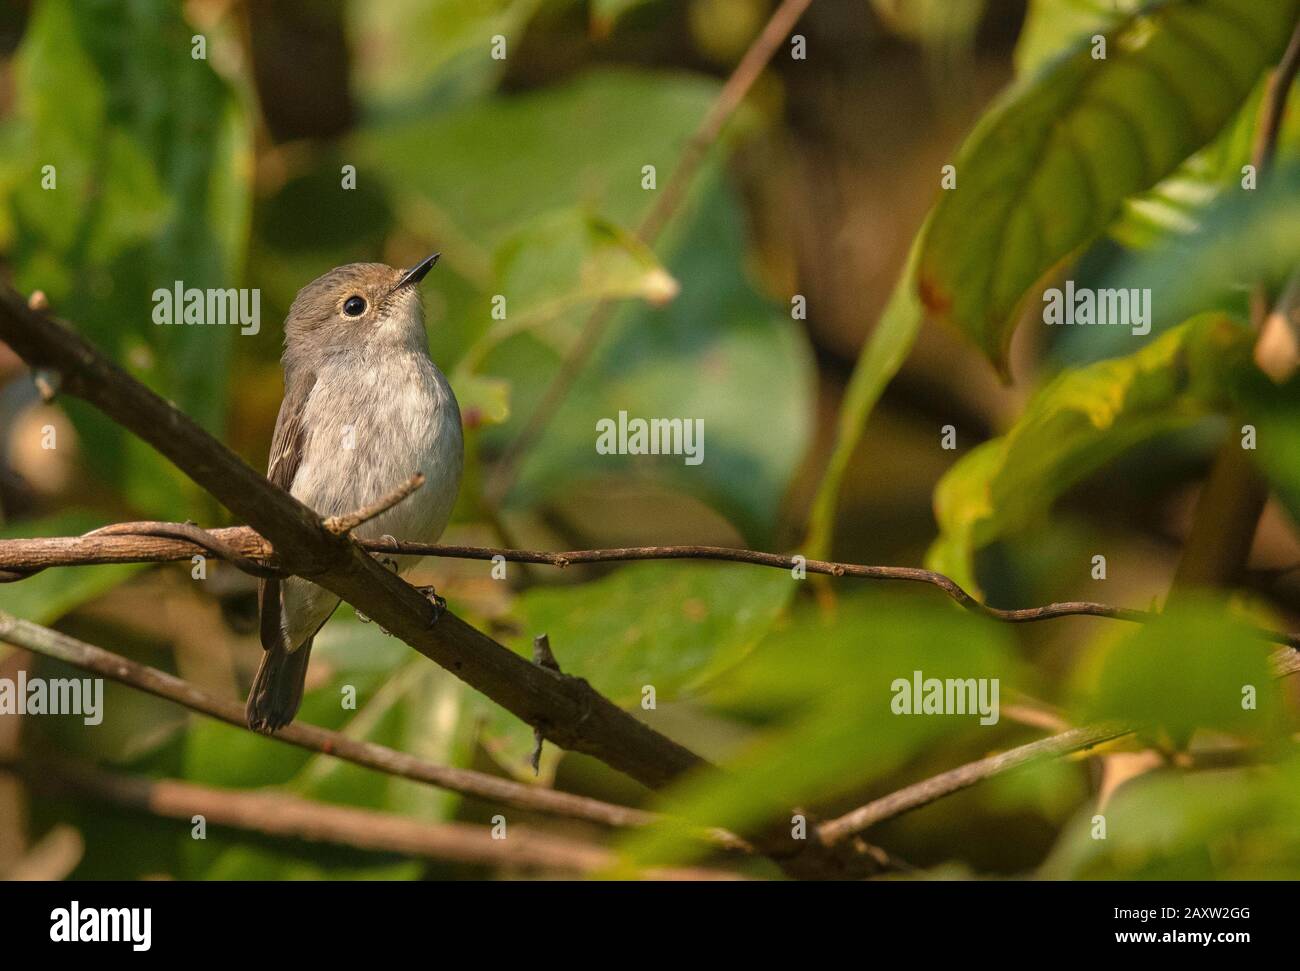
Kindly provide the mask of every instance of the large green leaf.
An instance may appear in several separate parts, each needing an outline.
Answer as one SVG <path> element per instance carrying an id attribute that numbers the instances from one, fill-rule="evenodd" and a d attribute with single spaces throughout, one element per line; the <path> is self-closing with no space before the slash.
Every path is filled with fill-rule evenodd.
<path id="1" fill-rule="evenodd" d="M 624 707 L 639 708 L 645 686 L 653 686 L 657 705 L 694 695 L 711 679 L 740 661 L 766 633 L 790 601 L 799 582 L 787 571 L 746 565 L 655 562 L 623 566 L 607 577 L 584 584 L 534 588 L 523 593 L 514 610 L 518 625 L 526 634 L 517 649 L 530 653 L 532 636 L 546 633 L 564 672 L 588 679 L 603 694 Z M 514 716 L 494 706 L 485 744 L 508 769 L 523 774 L 525 760 L 533 745 L 531 731 Z M 653 710 L 643 715 L 654 720 Z"/>
<path id="2" fill-rule="evenodd" d="M 656 75 L 645 72 L 600 70 L 542 91 L 490 98 L 436 116 L 379 125 L 357 133 L 355 151 L 366 166 L 380 172 L 400 204 L 399 213 L 412 231 L 424 235 L 434 232 L 481 248 L 487 254 L 531 219 L 576 205 L 619 226 L 632 226 L 654 201 L 655 192 L 641 188 L 642 166 L 655 164 L 661 192 L 690 134 L 717 92 L 716 82 L 686 75 Z M 452 245 L 445 255 L 452 265 L 467 258 Z"/>
<path id="3" fill-rule="evenodd" d="M 1105 808 L 1105 839 L 1097 838 L 1096 807 L 1090 803 L 1080 811 L 1038 873 L 1043 879 L 1198 880 L 1299 879 L 1300 875 L 1300 761 L 1292 755 L 1264 772 L 1249 767 L 1191 773 L 1169 770 L 1139 778 L 1122 786 Z"/>
<path id="4" fill-rule="evenodd" d="M 1090 42 L 1018 84 L 979 124 L 957 157 L 957 188 L 942 194 L 920 257 L 918 288 L 928 308 L 973 338 L 1001 371 L 1022 300 L 1037 280 L 1104 230 L 1119 213 L 1124 199 L 1155 184 L 1217 135 L 1253 89 L 1262 71 L 1277 59 L 1295 22 L 1298 0 L 1261 4 L 1248 0 L 1150 3 L 1106 35 L 1106 58 L 1094 59 Z"/>
<path id="5" fill-rule="evenodd" d="M 150 0 L 124 5 L 103 0 L 48 0 L 36 6 L 16 60 L 15 123 L 27 134 L 23 152 L 3 162 L 11 219 L 3 242 L 18 288 L 45 291 L 57 313 L 77 323 L 101 347 L 211 430 L 219 431 L 224 413 L 228 357 L 239 327 L 157 326 L 152 322 L 153 292 L 182 280 L 187 287 L 226 288 L 238 285 L 247 230 L 251 132 L 245 105 L 204 60 L 191 58 L 190 29 L 173 3 Z M 181 475 L 98 414 L 82 407 L 71 411 L 97 472 L 120 484 L 136 505 L 162 516 L 194 515 Z M 56 188 L 41 188 L 45 165 L 54 166 Z"/>
<path id="6" fill-rule="evenodd" d="M 662 804 L 684 819 L 746 831 L 764 821 L 777 819 L 791 808 L 834 797 L 893 772 L 927 746 L 945 738 L 994 738 L 999 729 L 995 722 L 982 723 L 979 714 L 896 713 L 895 700 L 912 691 L 900 692 L 899 679 L 913 685 L 917 671 L 925 679 L 986 679 L 986 693 L 998 679 L 999 705 L 1013 686 L 1024 687 L 1020 666 L 1009 649 L 1007 628 L 954 610 L 934 597 L 892 594 L 842 597 L 833 615 L 814 607 L 797 613 L 789 626 L 768 638 L 745 664 L 717 686 L 718 703 L 777 712 L 775 721 L 725 763 L 726 775 L 687 779 L 666 794 Z M 625 839 L 624 850 L 639 864 L 684 858 L 699 851 L 678 825 L 666 823 Z"/>
<path id="7" fill-rule="evenodd" d="M 806 447 L 811 410 L 812 361 L 805 334 L 790 317 L 758 295 L 745 272 L 745 232 L 739 204 L 723 179 L 716 174 L 703 180 L 700 207 L 661 248 L 667 269 L 680 284 L 682 292 L 664 308 L 640 303 L 624 309 L 525 463 L 507 502 L 518 508 L 553 500 L 578 484 L 633 480 L 695 496 L 727 517 L 752 544 L 770 544 L 783 496 Z M 702 462 L 688 465 L 685 456 L 600 454 L 596 450 L 597 422 L 617 419 L 622 410 L 630 417 L 680 419 L 703 422 Z M 517 345 L 485 363 L 483 371 L 511 378 L 515 394 L 514 410 L 521 420 L 529 416 L 541 391 L 536 376 L 553 373 L 556 357 L 545 348 L 525 356 Z"/>
<path id="8" fill-rule="evenodd" d="M 402 110 L 413 105 L 440 107 L 449 98 L 478 94 L 492 86 L 504 71 L 509 60 L 492 58 L 493 37 L 505 37 L 507 57 L 517 49 L 527 22 L 540 5 L 539 0 L 386 0 L 380 4 L 346 3 L 355 56 L 354 77 L 359 96 L 371 112 Z"/>
<path id="9" fill-rule="evenodd" d="M 494 257 L 492 292 L 506 298 L 504 319 L 495 320 L 488 331 L 470 350 L 461 367 L 474 367 L 492 348 L 511 335 L 532 329 L 559 351 L 566 351 L 576 337 L 583 319 L 577 311 L 603 299 L 638 298 L 659 306 L 677 295 L 679 285 L 660 265 L 652 250 L 632 234 L 609 222 L 576 209 L 567 209 L 544 215 L 528 223 L 501 244 Z"/>
<path id="10" fill-rule="evenodd" d="M 1096 33 L 1106 33 L 1142 6 L 1142 0 L 1030 0 L 1024 23 L 1013 54 L 1017 75 L 1031 75 Z"/>
<path id="11" fill-rule="evenodd" d="M 977 446 L 953 466 L 936 487 L 933 501 L 940 532 L 927 557 L 927 565 L 952 577 L 969 590 L 976 590 L 973 557 L 978 548 L 1035 522 L 1064 491 L 1138 442 L 1186 425 L 1209 412 L 1211 404 L 1221 397 L 1220 381 L 1225 369 L 1243 360 L 1249 349 L 1249 330 L 1222 314 L 1206 314 L 1178 327 L 1130 356 L 1098 362 L 1060 375 L 1040 391 L 1008 434 Z"/>
<path id="12" fill-rule="evenodd" d="M 1300 262 L 1300 164 L 1293 163 L 1266 175 L 1254 191 L 1237 188 L 1220 198 L 1204 213 L 1197 231 L 1181 236 L 1126 263 L 1104 284 L 1121 288 L 1145 287 L 1151 290 L 1152 330 L 1170 325 L 1190 313 L 1244 294 L 1257 282 L 1280 284 Z"/>
<path id="13" fill-rule="evenodd" d="M 1114 720 L 1146 731 L 1165 730 L 1174 738 L 1187 739 L 1199 728 L 1260 740 L 1277 735 L 1281 726 L 1274 680 L 1269 671 L 1268 656 L 1275 647 L 1261 640 L 1252 628 L 1228 615 L 1222 604 L 1194 601 L 1174 604 L 1168 613 L 1115 641 L 1103 643 L 1101 658 L 1089 660 L 1096 670 L 1095 681 L 1073 704 L 1080 721 Z"/>

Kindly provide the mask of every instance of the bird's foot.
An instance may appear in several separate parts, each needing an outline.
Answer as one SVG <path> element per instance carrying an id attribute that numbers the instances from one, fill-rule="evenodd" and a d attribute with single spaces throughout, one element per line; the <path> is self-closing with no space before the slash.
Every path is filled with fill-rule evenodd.
<path id="1" fill-rule="evenodd" d="M 426 597 L 432 604 L 434 608 L 434 616 L 430 622 L 430 626 L 435 625 L 442 615 L 446 610 L 447 606 L 446 600 L 437 593 L 433 585 L 415 587 L 416 589 Z"/>

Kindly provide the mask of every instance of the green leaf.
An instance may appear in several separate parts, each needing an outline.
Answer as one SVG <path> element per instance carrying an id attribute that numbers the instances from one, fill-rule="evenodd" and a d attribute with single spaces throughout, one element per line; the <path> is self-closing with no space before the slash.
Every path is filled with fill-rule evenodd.
<path id="1" fill-rule="evenodd" d="M 717 685 L 718 702 L 775 711 L 778 717 L 723 766 L 727 774 L 688 779 L 665 794 L 661 806 L 686 819 L 747 832 L 797 806 L 833 798 L 894 772 L 928 746 L 942 739 L 990 737 L 998 731 L 995 721 L 983 725 L 979 714 L 905 714 L 895 699 L 910 697 L 914 679 L 986 679 L 986 702 L 996 678 L 1000 700 L 1013 685 L 1023 686 L 1018 662 L 1012 657 L 1007 629 L 928 598 L 905 595 L 843 597 L 832 615 L 816 607 L 798 612 L 788 627 L 770 636 L 744 665 Z M 684 859 L 701 851 L 676 824 L 663 824 L 624 839 L 624 852 L 638 864 Z"/>
<path id="2" fill-rule="evenodd" d="M 1252 628 L 1228 615 L 1221 604 L 1193 602 L 1171 607 L 1170 611 L 1116 642 L 1105 644 L 1093 692 L 1072 704 L 1081 721 L 1114 720 L 1148 730 L 1163 729 L 1176 738 L 1188 739 L 1196 729 L 1209 729 L 1259 739 L 1277 734 L 1280 726 L 1274 679 L 1269 672 L 1268 655 L 1275 647 L 1260 639 Z"/>
<path id="3" fill-rule="evenodd" d="M 533 218 L 578 205 L 614 224 L 631 227 L 654 201 L 655 192 L 641 189 L 642 166 L 656 165 L 659 190 L 665 185 L 690 134 L 718 92 L 716 82 L 689 75 L 607 70 L 593 71 L 570 82 L 534 92 L 489 98 L 436 116 L 374 126 L 357 133 L 354 146 L 362 162 L 381 174 L 399 201 L 398 211 L 413 232 L 424 235 L 433 230 L 477 244 L 489 253 Z"/>
<path id="4" fill-rule="evenodd" d="M 590 0 L 589 7 L 592 32 L 596 37 L 605 37 L 612 31 L 617 21 L 630 11 L 652 1 L 650 0 Z"/>
<path id="5" fill-rule="evenodd" d="M 527 634 L 516 648 L 531 657 L 532 637 L 545 632 L 565 673 L 586 678 L 600 692 L 621 706 L 640 709 L 644 686 L 653 686 L 657 705 L 694 695 L 710 680 L 739 662 L 771 627 L 790 600 L 798 584 L 787 571 L 746 565 L 652 562 L 621 567 L 607 577 L 584 584 L 532 588 L 521 595 L 514 609 L 518 627 Z M 511 771 L 520 771 L 533 743 L 531 729 L 494 705 L 496 713 L 487 727 L 485 744 Z M 653 721 L 654 711 L 641 713 Z"/>
<path id="6" fill-rule="evenodd" d="M 1300 761 L 1291 755 L 1263 772 L 1250 768 L 1200 772 L 1161 771 L 1124 784 L 1105 807 L 1105 839 L 1096 838 L 1095 808 L 1091 805 L 1078 813 L 1037 875 L 1043 879 L 1205 880 L 1300 879 Z"/>
<path id="7" fill-rule="evenodd" d="M 934 507 L 940 533 L 927 555 L 927 564 L 975 593 L 974 554 L 984 545 L 1038 521 L 1063 492 L 1137 443 L 1189 424 L 1208 413 L 1221 396 L 1220 381 L 1226 369 L 1243 361 L 1249 349 L 1249 330 L 1222 314 L 1206 314 L 1185 323 L 1130 356 L 1107 360 L 1062 373 L 1037 394 L 1008 434 L 978 446 L 956 463 L 935 488 Z"/>
<path id="8" fill-rule="evenodd" d="M 676 297 L 680 287 L 647 246 L 630 233 L 605 220 L 577 210 L 567 209 L 545 214 L 521 228 L 499 246 L 495 255 L 493 292 L 506 298 L 504 319 L 496 320 L 481 340 L 471 348 L 462 366 L 471 367 L 505 338 L 526 330 L 536 330 L 541 338 L 562 352 L 574 342 L 584 318 L 576 311 L 595 302 L 608 299 L 638 298 L 658 307 Z"/>
<path id="9" fill-rule="evenodd" d="M 1128 261 L 1106 285 L 1150 288 L 1153 311 L 1152 330 L 1165 327 L 1189 313 L 1211 305 L 1222 304 L 1235 293 L 1238 297 L 1259 282 L 1279 285 L 1300 262 L 1300 164 L 1293 163 L 1266 175 L 1254 191 L 1238 188 L 1227 192 L 1205 212 L 1199 229 Z"/>
<path id="10" fill-rule="evenodd" d="M 540 5 L 540 0 L 387 0 L 380 4 L 345 4 L 355 61 L 354 82 L 360 96 L 372 112 L 393 111 L 426 104 L 435 109 L 446 105 L 447 99 L 479 94 L 495 84 L 509 62 L 492 57 L 492 39 L 498 35 L 505 36 L 507 57 L 523 39 L 524 28 Z"/>
<path id="11" fill-rule="evenodd" d="M 64 0 L 49 0 L 35 7 L 16 60 L 16 123 L 28 133 L 23 152 L 0 163 L 13 225 L 4 242 L 18 288 L 45 291 L 55 311 L 80 326 L 98 345 L 212 431 L 219 432 L 225 411 L 226 363 L 239 327 L 159 327 L 152 322 L 153 292 L 182 280 L 187 287 L 232 287 L 239 281 L 248 223 L 251 127 L 245 105 L 205 61 L 190 57 L 191 29 L 174 3 L 150 0 L 125 5 L 95 0 L 74 5 Z M 69 406 L 95 472 L 122 487 L 134 505 L 167 519 L 195 515 L 199 491 L 148 449 L 90 409 Z M 53 166 L 54 188 L 42 188 L 47 166 Z"/>
<path id="12" fill-rule="evenodd" d="M 972 338 L 1002 373 L 1019 306 L 1031 287 L 1049 271 L 1103 231 L 1119 213 L 1124 199 L 1153 185 L 1217 135 L 1253 89 L 1262 71 L 1277 59 L 1295 22 L 1298 0 L 1262 4 L 1248 0 L 1209 0 L 1203 3 L 1151 3 L 1106 35 L 1106 58 L 1094 60 L 1090 43 L 1017 85 L 979 124 L 957 156 L 957 186 L 939 199 L 920 259 L 918 288 L 928 308 Z"/>
<path id="13" fill-rule="evenodd" d="M 624 307 L 538 443 L 523 463 L 507 504 L 519 508 L 546 502 L 571 491 L 575 485 L 627 481 L 649 484 L 693 496 L 726 516 L 753 545 L 771 542 L 782 500 L 807 443 L 812 401 L 812 365 L 806 335 L 787 314 L 761 297 L 745 274 L 746 239 L 743 215 L 733 192 L 717 171 L 701 176 L 699 206 L 660 249 L 667 269 L 682 286 L 679 296 L 663 308 L 641 303 Z M 599 454 L 596 450 L 598 421 L 617 420 L 622 410 L 631 418 L 661 418 L 703 422 L 702 462 L 688 465 L 684 455 Z M 536 376 L 553 374 L 555 354 L 544 347 L 508 360 L 504 353 L 522 351 L 516 338 L 485 364 L 482 371 L 509 377 L 515 396 L 515 416 L 526 420 L 542 391 Z M 499 442 L 509 437 L 489 428 Z"/>
<path id="14" fill-rule="evenodd" d="M 1032 75 L 1061 55 L 1066 53 L 1096 33 L 1106 33 L 1142 6 L 1143 0 L 1030 0 L 1024 23 L 1013 56 L 1017 76 Z"/>

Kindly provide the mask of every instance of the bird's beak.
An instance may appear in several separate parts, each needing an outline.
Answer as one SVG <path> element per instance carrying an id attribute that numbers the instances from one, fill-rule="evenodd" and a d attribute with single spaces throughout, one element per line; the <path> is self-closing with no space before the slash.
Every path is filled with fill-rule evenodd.
<path id="1" fill-rule="evenodd" d="M 392 289 L 397 290 L 418 284 L 437 262 L 441 253 L 434 253 L 407 271 Z"/>

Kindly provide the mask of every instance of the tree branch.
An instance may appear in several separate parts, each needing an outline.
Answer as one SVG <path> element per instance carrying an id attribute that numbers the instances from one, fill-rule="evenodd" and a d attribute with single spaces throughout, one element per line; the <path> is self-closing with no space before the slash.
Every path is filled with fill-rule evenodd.
<path id="1" fill-rule="evenodd" d="M 546 834 L 520 825 L 507 825 L 505 838 L 494 838 L 488 827 L 461 823 L 428 823 L 385 812 L 327 804 L 286 794 L 224 790 L 171 779 L 142 778 L 43 760 L 40 764 L 0 762 L 0 767 L 16 772 L 31 786 L 58 794 L 87 797 L 114 805 L 188 823 L 200 815 L 208 823 L 274 837 L 332 844 L 365 851 L 391 853 L 457 863 L 590 873 L 609 868 L 616 860 L 610 851 L 594 844 Z M 651 879 L 682 880 L 742 879 L 738 874 L 703 868 L 647 870 Z"/>
<path id="2" fill-rule="evenodd" d="M 31 366 L 57 372 L 64 392 L 83 399 L 157 449 L 199 485 L 273 544 L 277 568 L 309 579 L 339 596 L 385 629 L 531 725 L 555 745 L 592 756 L 651 788 L 661 788 L 692 771 L 716 771 L 696 754 L 633 717 L 593 689 L 586 681 L 536 666 L 448 611 L 437 611 L 428 598 L 380 564 L 347 535 L 335 535 L 313 511 L 256 472 L 184 414 L 114 364 L 66 324 L 31 308 L 9 287 L 0 287 L 0 337 Z M 796 840 L 790 834 L 766 836 L 757 849 L 779 861 L 790 876 L 812 878 L 863 876 L 879 871 L 879 859 L 856 845 L 833 852 L 816 839 Z"/>
<path id="3" fill-rule="evenodd" d="M 891 793 L 820 825 L 818 831 L 824 843 L 833 845 L 874 825 L 1031 762 L 1074 753 L 1132 733 L 1135 729 L 1131 726 L 1111 722 L 1072 729 L 957 767 Z M 1270 658 L 1271 673 L 1277 680 L 1300 672 L 1300 654 L 1293 650 L 1278 650 Z"/>
<path id="4" fill-rule="evenodd" d="M 1091 747 L 1131 733 L 1132 729 L 1121 725 L 1110 724 L 1077 728 L 1043 739 L 958 767 L 881 797 L 835 819 L 821 824 L 819 831 L 823 841 L 832 845 L 871 826 L 925 805 L 991 777 L 1011 770 L 1032 761 L 1060 756 Z"/>
<path id="5" fill-rule="evenodd" d="M 471 770 L 438 765 L 393 749 L 302 722 L 294 722 L 272 735 L 272 739 L 388 774 L 512 807 L 617 827 L 640 827 L 657 820 L 657 814 L 500 778 Z M 49 657 L 172 702 L 187 709 L 249 732 L 242 704 L 220 699 L 177 677 L 58 632 L 0 611 L 0 641 Z"/>
<path id="6" fill-rule="evenodd" d="M 499 556 L 506 561 L 548 565 L 563 569 L 573 565 L 654 560 L 699 560 L 741 563 L 788 570 L 798 567 L 815 574 L 872 580 L 913 582 L 937 587 L 963 608 L 991 619 L 1009 623 L 1026 623 L 1075 616 L 1089 616 L 1145 624 L 1160 614 L 1088 601 L 1057 602 L 1037 607 L 1005 609 L 983 604 L 945 574 L 919 568 L 872 565 L 806 559 L 793 555 L 702 545 L 652 546 L 556 552 L 362 539 L 357 544 L 367 552 L 490 561 Z M 178 524 L 143 523 L 138 534 L 131 523 L 122 523 L 81 536 L 0 540 L 0 576 L 7 571 L 18 579 L 45 568 L 110 563 L 183 561 L 204 550 L 218 556 L 217 545 L 233 550 L 241 562 L 271 558 L 272 545 L 247 526 L 208 531 L 218 543 L 202 543 L 190 538 L 163 539 L 158 527 Z M 1257 628 L 1259 638 L 1293 647 L 1300 647 L 1300 635 Z"/>

